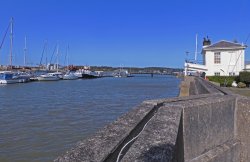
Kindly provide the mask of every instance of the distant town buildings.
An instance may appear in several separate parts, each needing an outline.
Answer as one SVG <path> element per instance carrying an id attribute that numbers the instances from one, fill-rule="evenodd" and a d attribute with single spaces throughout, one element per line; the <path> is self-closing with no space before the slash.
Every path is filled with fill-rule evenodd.
<path id="1" fill-rule="evenodd" d="M 207 38 L 208 39 L 204 38 L 202 50 L 203 62 L 200 64 L 186 60 L 185 65 L 184 71 L 185 75 L 188 75 L 192 73 L 206 74 L 206 76 L 230 76 L 239 75 L 239 72 L 247 68 L 245 67 L 250 67 L 245 65 L 245 50 L 247 46 L 243 44 L 239 44 L 239 43 L 222 40 L 216 43 L 212 44 L 211 45 L 211 41 Z"/>

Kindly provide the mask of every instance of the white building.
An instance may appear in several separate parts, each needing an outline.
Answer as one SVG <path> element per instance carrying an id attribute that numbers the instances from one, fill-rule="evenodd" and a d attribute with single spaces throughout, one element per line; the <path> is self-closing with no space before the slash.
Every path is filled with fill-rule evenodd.
<path id="1" fill-rule="evenodd" d="M 216 75 L 227 76 L 239 75 L 239 72 L 246 68 L 245 67 L 245 50 L 246 46 L 242 44 L 227 41 L 223 40 L 213 44 L 211 44 L 210 40 L 204 38 L 202 51 L 203 59 L 203 64 L 199 64 L 193 63 L 186 61 L 185 64 L 185 75 L 187 75 L 191 72 L 201 73 L 205 72 L 206 76 L 212 76 Z"/>

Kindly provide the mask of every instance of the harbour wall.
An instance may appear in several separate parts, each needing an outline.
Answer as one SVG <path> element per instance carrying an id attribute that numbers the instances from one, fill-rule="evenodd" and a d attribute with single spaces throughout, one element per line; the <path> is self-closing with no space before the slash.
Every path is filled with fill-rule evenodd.
<path id="1" fill-rule="evenodd" d="M 220 88 L 201 78 L 187 77 L 181 84 L 180 96 L 175 98 L 153 100 L 145 101 L 126 114 L 120 117 L 115 121 L 108 125 L 92 136 L 84 140 L 77 143 L 75 147 L 65 153 L 53 161 L 59 162 L 73 161 L 114 162 L 129 162 L 133 161 L 144 162 L 200 162 L 250 162 L 250 99 L 232 93 Z"/>

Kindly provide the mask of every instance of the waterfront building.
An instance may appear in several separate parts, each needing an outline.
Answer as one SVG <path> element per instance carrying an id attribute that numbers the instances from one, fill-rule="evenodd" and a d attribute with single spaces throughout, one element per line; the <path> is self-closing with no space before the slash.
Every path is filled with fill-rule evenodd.
<path id="1" fill-rule="evenodd" d="M 244 70 L 246 68 L 245 63 L 245 50 L 247 46 L 239 43 L 222 40 L 216 43 L 212 44 L 211 45 L 211 41 L 207 38 L 208 39 L 204 38 L 202 50 L 202 54 L 203 58 L 202 63 L 198 64 L 197 62 L 191 62 L 187 60 L 185 62 L 185 67 L 184 71 L 185 75 L 189 75 L 191 73 L 195 73 L 199 74 L 204 73 L 208 76 L 230 76 L 239 75 L 239 72 Z"/>

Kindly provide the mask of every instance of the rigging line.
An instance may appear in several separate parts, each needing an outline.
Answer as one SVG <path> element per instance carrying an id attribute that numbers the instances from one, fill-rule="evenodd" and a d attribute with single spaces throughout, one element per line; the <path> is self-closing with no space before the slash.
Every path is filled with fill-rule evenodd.
<path id="1" fill-rule="evenodd" d="M 250 33 L 249 33 L 245 41 L 245 45 L 248 40 L 250 36 Z"/>
<path id="2" fill-rule="evenodd" d="M 57 46 L 57 44 L 54 49 L 50 60 L 50 65 L 51 63 L 56 50 Z"/>
<path id="3" fill-rule="evenodd" d="M 66 52 L 64 61 L 64 65 L 66 64 L 68 65 L 66 65 L 68 69 L 69 63 L 69 54 L 68 56 L 69 48 L 69 44 L 66 48 Z"/>
<path id="4" fill-rule="evenodd" d="M 46 43 L 45 43 L 43 48 L 42 55 L 41 57 L 39 66 L 41 66 L 43 58 L 44 53 L 45 51 Z"/>
<path id="5" fill-rule="evenodd" d="M 244 50 L 241 50 L 239 55 L 232 70 L 232 72 L 233 72 L 239 60 L 239 59 L 242 54 L 242 51 Z M 245 39 L 244 46 L 247 42 L 249 38 L 250 34 L 250 33 L 249 33 L 246 40 Z"/>
<path id="6" fill-rule="evenodd" d="M 64 59 L 64 65 L 68 67 L 69 65 L 69 55 L 68 57 L 69 44 L 66 48 L 66 53 Z"/>
<path id="7" fill-rule="evenodd" d="M 59 55 L 59 49 L 57 49 L 59 47 L 56 47 L 56 53 L 55 57 L 53 62 L 57 64 L 57 62 Z M 57 46 L 58 46 L 58 45 L 57 44 Z M 57 52 L 58 52 L 58 53 L 57 54 Z"/>
<path id="8" fill-rule="evenodd" d="M 2 48 L 4 42 L 7 35 L 8 31 L 10 27 L 10 22 L 6 30 L 3 38 L 1 42 L 0 49 Z"/>
<path id="9" fill-rule="evenodd" d="M 226 72 L 228 73 L 229 71 L 230 64 L 232 57 L 233 53 L 231 53 L 229 62 L 228 67 Z"/>

